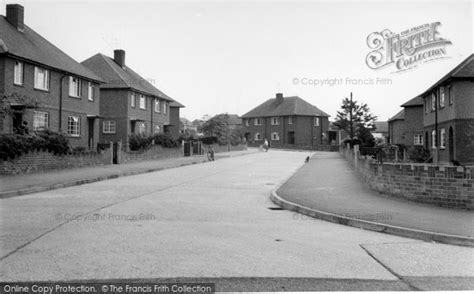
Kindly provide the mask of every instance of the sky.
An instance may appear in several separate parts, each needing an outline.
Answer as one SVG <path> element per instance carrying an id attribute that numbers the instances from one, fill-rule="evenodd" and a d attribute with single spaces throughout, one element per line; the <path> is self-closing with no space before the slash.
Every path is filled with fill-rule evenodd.
<path id="1" fill-rule="evenodd" d="M 80 62 L 99 52 L 112 57 L 114 48 L 126 50 L 126 64 L 168 95 L 186 106 L 181 111 L 181 116 L 191 119 L 200 118 L 206 114 L 228 113 L 242 115 L 280 92 L 287 96 L 299 96 L 323 110 L 334 118 L 343 98 L 352 92 L 355 100 L 366 103 L 379 120 L 386 120 L 401 110 L 400 105 L 423 92 L 473 52 L 473 5 L 471 1 L 293 1 L 136 1 L 3 1 L 0 13 L 5 16 L 5 3 L 19 3 L 25 7 L 25 23 L 76 60 Z M 372 51 L 367 44 L 369 34 L 387 29 L 395 33 L 439 21 L 439 36 L 452 43 L 445 46 L 444 57 L 398 73 L 393 65 L 375 70 L 366 65 L 366 56 Z"/>

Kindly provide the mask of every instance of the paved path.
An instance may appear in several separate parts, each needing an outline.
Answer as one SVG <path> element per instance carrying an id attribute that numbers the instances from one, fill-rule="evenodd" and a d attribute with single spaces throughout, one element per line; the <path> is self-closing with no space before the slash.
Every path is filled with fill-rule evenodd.
<path id="1" fill-rule="evenodd" d="M 363 220 L 438 233 L 470 237 L 474 237 L 474 213 L 470 211 L 451 209 L 422 204 L 386 196 L 371 190 L 364 186 L 348 163 L 338 153 L 318 152 L 311 158 L 310 162 L 302 168 L 286 183 L 277 191 L 278 195 L 284 199 L 307 207 L 322 211 Z"/>
<path id="2" fill-rule="evenodd" d="M 47 172 L 28 174 L 9 176 L 0 176 L 0 198 L 3 198 L 61 188 L 87 183 L 125 176 L 138 174 L 165 169 L 178 167 L 191 164 L 201 163 L 207 161 L 207 156 L 197 156 L 141 161 L 136 161 L 118 165 L 109 165 L 59 170 Z M 257 152 L 257 148 L 249 148 L 248 150 L 218 153 L 215 154 L 216 160 L 232 156 L 237 156 Z"/>
<path id="3" fill-rule="evenodd" d="M 218 291 L 235 290 L 246 291 L 267 290 L 347 290 L 474 289 L 473 248 L 429 243 L 349 227 L 310 218 L 284 210 L 270 210 L 275 207 L 269 199 L 271 190 L 283 182 L 304 164 L 305 153 L 270 150 L 267 154 L 262 152 L 177 168 L 0 200 L 0 281 L 85 281 L 111 279 L 118 281 L 181 281 L 216 282 Z"/>

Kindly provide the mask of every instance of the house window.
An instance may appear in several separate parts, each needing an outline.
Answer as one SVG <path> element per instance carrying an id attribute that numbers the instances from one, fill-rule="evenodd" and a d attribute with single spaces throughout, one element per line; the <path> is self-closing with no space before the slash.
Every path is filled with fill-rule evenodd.
<path id="1" fill-rule="evenodd" d="M 255 133 L 254 139 L 256 140 L 254 141 L 260 141 L 261 139 L 261 134 L 259 133 Z"/>
<path id="2" fill-rule="evenodd" d="M 163 101 L 162 106 L 163 104 L 163 114 L 165 114 L 166 116 L 167 112 L 168 104 L 167 102 Z"/>
<path id="3" fill-rule="evenodd" d="M 249 120 L 251 119 L 245 119 L 245 126 L 247 126 L 248 128 L 249 124 Z"/>
<path id="4" fill-rule="evenodd" d="M 430 100 L 427 98 L 425 98 L 424 101 L 425 102 L 424 105 L 425 110 L 425 114 L 428 114 L 429 112 L 429 105 L 430 101 L 429 103 Z"/>
<path id="5" fill-rule="evenodd" d="M 135 108 L 136 102 L 135 93 L 131 93 L 131 102 L 130 104 L 132 108 Z"/>
<path id="6" fill-rule="evenodd" d="M 155 134 L 160 133 L 161 129 L 162 128 L 158 125 L 155 125 L 154 130 L 154 132 Z"/>
<path id="7" fill-rule="evenodd" d="M 445 149 L 446 148 L 445 135 L 445 130 L 446 129 L 442 128 L 440 130 L 440 147 L 441 149 Z"/>
<path id="8" fill-rule="evenodd" d="M 288 118 L 288 124 L 291 125 L 293 124 L 293 118 L 294 117 L 290 116 Z"/>
<path id="9" fill-rule="evenodd" d="M 141 122 L 137 123 L 137 133 L 140 134 L 145 134 L 146 130 L 146 126 L 144 122 Z"/>
<path id="10" fill-rule="evenodd" d="M 454 101 L 453 96 L 452 89 L 451 85 L 449 85 L 447 91 L 448 99 L 449 101 L 449 105 L 452 105 Z"/>
<path id="11" fill-rule="evenodd" d="M 77 97 L 77 98 L 81 96 L 81 82 L 78 78 L 70 76 L 69 83 L 69 96 L 73 97 Z"/>
<path id="12" fill-rule="evenodd" d="M 279 136 L 279 135 L 277 132 L 273 132 L 271 135 L 271 140 L 276 141 L 280 139 Z"/>
<path id="13" fill-rule="evenodd" d="M 271 122 L 272 125 L 279 125 L 279 121 L 277 117 L 272 117 Z"/>
<path id="14" fill-rule="evenodd" d="M 18 85 L 22 85 L 23 83 L 23 63 L 18 61 L 15 61 L 14 70 L 14 84 Z"/>
<path id="15" fill-rule="evenodd" d="M 436 94 L 434 93 L 432 93 L 431 98 L 431 111 L 435 111 L 436 109 Z"/>
<path id="16" fill-rule="evenodd" d="M 146 109 L 146 99 L 144 95 L 140 94 L 139 99 L 139 105 L 140 109 Z"/>
<path id="17" fill-rule="evenodd" d="M 255 118 L 254 121 L 254 125 L 256 126 L 260 126 L 261 124 L 261 119 L 259 118 Z"/>
<path id="18" fill-rule="evenodd" d="M 49 72 L 48 70 L 37 67 L 35 67 L 34 77 L 35 75 L 34 84 L 34 88 L 37 89 L 48 91 L 49 89 Z"/>
<path id="19" fill-rule="evenodd" d="M 49 122 L 49 114 L 46 112 L 34 111 L 33 122 L 33 128 L 35 131 L 39 130 L 43 130 L 48 128 Z"/>
<path id="20" fill-rule="evenodd" d="M 423 135 L 415 134 L 414 137 L 414 145 L 423 145 Z"/>
<path id="21" fill-rule="evenodd" d="M 68 127 L 67 131 L 69 135 L 75 137 L 79 137 L 80 135 L 80 118 L 76 116 L 69 116 L 68 119 Z"/>
<path id="22" fill-rule="evenodd" d="M 432 146 L 432 148 L 436 148 L 436 132 L 434 129 L 431 134 Z"/>
<path id="23" fill-rule="evenodd" d="M 108 120 L 107 121 L 103 121 L 103 133 L 106 134 L 115 134 L 116 132 L 116 121 Z"/>
<path id="24" fill-rule="evenodd" d="M 88 100 L 90 101 L 94 101 L 94 86 L 92 82 L 88 82 Z"/>
<path id="25" fill-rule="evenodd" d="M 160 113 L 160 102 L 159 100 L 155 100 L 155 104 L 154 109 L 155 112 Z"/>
<path id="26" fill-rule="evenodd" d="M 314 120 L 314 126 L 319 126 L 320 121 L 319 123 L 319 117 L 315 117 Z"/>
<path id="27" fill-rule="evenodd" d="M 444 87 L 440 87 L 440 92 L 439 107 L 441 108 L 445 107 L 445 91 Z"/>

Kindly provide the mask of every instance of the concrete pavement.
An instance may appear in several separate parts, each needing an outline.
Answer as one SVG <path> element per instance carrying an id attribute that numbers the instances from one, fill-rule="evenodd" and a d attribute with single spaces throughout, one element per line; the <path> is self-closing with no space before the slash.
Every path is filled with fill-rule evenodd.
<path id="1" fill-rule="evenodd" d="M 283 185 L 278 189 L 277 193 L 282 199 L 314 210 L 370 223 L 378 223 L 412 230 L 412 234 L 408 231 L 407 236 L 418 237 L 426 237 L 416 230 L 447 237 L 438 239 L 442 242 L 446 242 L 472 239 L 474 235 L 474 213 L 470 211 L 450 209 L 418 203 L 383 195 L 373 191 L 364 186 L 348 163 L 337 153 L 317 152 L 311 159 L 309 163 L 303 167 Z M 340 223 L 348 221 L 344 218 Z M 383 230 L 375 226 L 375 230 Z M 450 235 L 452 240 L 447 239 Z M 368 225 L 366 229 L 371 229 Z"/>
<path id="2" fill-rule="evenodd" d="M 134 175 L 166 169 L 179 167 L 187 165 L 200 163 L 208 161 L 206 155 L 198 156 L 173 158 L 154 160 L 138 161 L 117 165 L 108 165 L 70 169 L 59 170 L 55 170 L 47 172 L 9 176 L 0 176 L 0 198 L 5 198 L 22 195 L 57 189 L 89 183 L 111 179 L 126 176 Z M 249 148 L 248 150 L 219 153 L 215 153 L 216 160 L 232 156 L 238 156 L 247 154 L 257 152 L 257 148 Z"/>
<path id="3" fill-rule="evenodd" d="M 0 281 L 53 281 L 150 280 L 208 281 L 216 282 L 217 291 L 308 290 L 376 290 L 444 289 L 448 284 L 450 290 L 474 289 L 474 272 L 473 249 L 455 246 L 429 243 L 353 228 L 306 217 L 299 214 L 277 209 L 269 199 L 270 192 L 302 166 L 307 153 L 270 150 L 238 157 L 232 157 L 200 165 L 193 165 L 34 194 L 0 200 L 1 216 L 1 234 Z M 445 284 L 436 286 L 441 277 L 445 280 Z"/>

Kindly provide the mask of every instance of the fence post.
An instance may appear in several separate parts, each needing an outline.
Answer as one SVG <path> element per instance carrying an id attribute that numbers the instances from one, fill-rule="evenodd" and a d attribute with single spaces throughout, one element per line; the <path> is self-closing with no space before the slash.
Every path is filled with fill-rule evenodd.
<path id="1" fill-rule="evenodd" d="M 117 147 L 117 164 L 121 164 L 122 162 L 122 141 L 120 140 L 116 143 L 118 144 Z"/>
<path id="2" fill-rule="evenodd" d="M 356 168 L 358 164 L 358 159 L 359 145 L 354 145 L 354 164 Z"/>
<path id="3" fill-rule="evenodd" d="M 109 142 L 109 146 L 108 150 L 110 154 L 110 164 L 113 164 L 113 142 L 111 141 Z"/>

